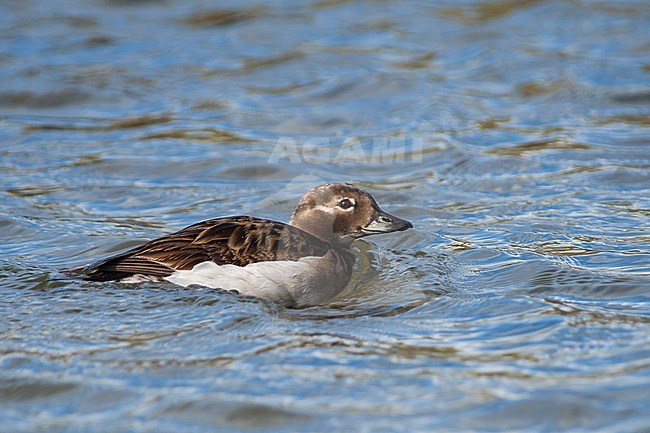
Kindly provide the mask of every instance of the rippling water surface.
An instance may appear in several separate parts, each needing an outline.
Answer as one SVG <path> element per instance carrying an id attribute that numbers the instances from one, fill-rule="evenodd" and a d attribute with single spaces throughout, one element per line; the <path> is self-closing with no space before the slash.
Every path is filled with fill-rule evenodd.
<path id="1" fill-rule="evenodd" d="M 70 431 L 196 432 L 201 431 L 646 431 L 650 423 L 650 67 L 649 6 L 645 1 L 299 1 L 255 2 L 80 0 L 4 1 L 0 6 L 0 228 L 0 431 Z M 61 272 L 213 216 L 248 213 L 287 221 L 302 191 L 323 181 L 349 181 L 369 189 L 384 208 L 414 222 L 415 229 L 356 243 L 358 268 L 349 287 L 330 305 L 296 311 L 214 290 L 187 290 L 169 284 L 133 286 L 67 280 Z"/>

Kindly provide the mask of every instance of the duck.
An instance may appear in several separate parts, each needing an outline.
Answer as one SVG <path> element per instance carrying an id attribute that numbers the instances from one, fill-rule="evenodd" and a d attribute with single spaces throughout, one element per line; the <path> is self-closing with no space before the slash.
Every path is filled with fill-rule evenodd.
<path id="1" fill-rule="evenodd" d="M 383 211 L 369 192 L 350 183 L 327 183 L 309 189 L 300 199 L 288 223 L 252 216 L 229 216 L 206 220 L 150 241 L 142 245 L 74 270 L 77 275 L 86 280 L 104 282 L 138 283 L 147 281 L 168 282 L 184 287 L 197 286 L 236 292 L 242 295 L 267 299 L 283 306 L 299 308 L 325 304 L 341 292 L 349 282 L 353 273 L 355 256 L 351 249 L 353 241 L 367 236 L 407 230 L 413 227 L 412 223 Z"/>

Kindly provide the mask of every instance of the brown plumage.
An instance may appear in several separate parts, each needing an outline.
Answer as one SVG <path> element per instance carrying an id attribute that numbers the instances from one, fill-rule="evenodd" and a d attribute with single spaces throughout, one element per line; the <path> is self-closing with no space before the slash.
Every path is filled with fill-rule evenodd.
<path id="1" fill-rule="evenodd" d="M 219 265 L 230 264 L 243 267 L 249 264 L 264 261 L 293 260 L 308 256 L 323 257 L 332 246 L 326 242 L 300 229 L 280 222 L 248 216 L 235 216 L 207 220 L 190 226 L 176 232 L 151 241 L 143 245 L 86 267 L 84 277 L 89 280 L 100 281 L 117 280 L 134 275 L 144 275 L 163 278 L 170 275 L 176 270 L 189 270 L 199 263 L 210 261 Z M 351 251 L 337 247 L 337 252 L 344 255 L 350 262 L 354 261 Z"/>

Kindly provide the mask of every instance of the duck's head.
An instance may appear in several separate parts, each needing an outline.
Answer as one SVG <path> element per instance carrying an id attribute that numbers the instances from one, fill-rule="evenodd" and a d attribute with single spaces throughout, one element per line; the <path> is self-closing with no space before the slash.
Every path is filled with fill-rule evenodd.
<path id="1" fill-rule="evenodd" d="M 366 191 L 351 184 L 343 183 L 330 183 L 317 186 L 307 191 L 301 198 L 291 219 L 291 224 L 309 233 L 329 242 L 337 244 L 349 244 L 355 239 L 374 234 L 387 233 L 405 230 L 414 226 L 409 222 L 382 211 L 372 196 Z"/>

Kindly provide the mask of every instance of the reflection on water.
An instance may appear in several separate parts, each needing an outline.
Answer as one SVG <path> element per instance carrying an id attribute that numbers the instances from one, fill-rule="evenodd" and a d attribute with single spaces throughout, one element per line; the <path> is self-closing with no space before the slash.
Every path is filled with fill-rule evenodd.
<path id="1" fill-rule="evenodd" d="M 1 69 L 5 78 L 0 84 L 0 279 L 0 418 L 6 431 L 236 431 L 435 431 L 581 430 L 644 431 L 650 423 L 648 411 L 650 201 L 648 8 L 643 1 L 584 1 L 356 2 L 341 1 L 267 2 L 37 1 L 0 5 Z M 151 283 L 139 287 L 72 281 L 61 272 L 209 217 L 248 213 L 286 221 L 303 191 L 322 181 L 350 181 L 369 189 L 384 207 L 414 222 L 416 229 L 356 243 L 357 269 L 349 286 L 331 305 L 294 310 L 212 289 L 191 290 Z"/>

